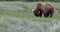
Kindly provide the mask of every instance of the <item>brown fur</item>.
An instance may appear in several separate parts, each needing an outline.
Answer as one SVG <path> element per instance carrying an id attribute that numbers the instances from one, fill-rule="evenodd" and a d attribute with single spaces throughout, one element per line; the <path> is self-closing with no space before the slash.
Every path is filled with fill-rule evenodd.
<path id="1" fill-rule="evenodd" d="M 44 17 L 48 17 L 50 14 L 50 17 L 52 17 L 54 13 L 54 9 L 53 5 L 52 5 L 48 3 L 37 3 L 37 5 L 33 12 L 34 12 L 35 17 L 36 16 L 40 16 L 41 17 L 43 13 L 44 15 Z"/>

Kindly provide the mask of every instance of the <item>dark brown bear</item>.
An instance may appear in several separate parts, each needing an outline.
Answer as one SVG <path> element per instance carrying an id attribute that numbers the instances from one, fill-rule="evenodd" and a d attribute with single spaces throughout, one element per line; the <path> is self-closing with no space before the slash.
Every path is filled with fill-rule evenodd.
<path id="1" fill-rule="evenodd" d="M 37 5 L 35 9 L 33 11 L 35 16 L 40 16 L 41 17 L 43 13 L 44 15 L 44 17 L 50 17 L 48 16 L 52 17 L 54 13 L 54 8 L 51 4 L 47 3 L 37 3 Z"/>

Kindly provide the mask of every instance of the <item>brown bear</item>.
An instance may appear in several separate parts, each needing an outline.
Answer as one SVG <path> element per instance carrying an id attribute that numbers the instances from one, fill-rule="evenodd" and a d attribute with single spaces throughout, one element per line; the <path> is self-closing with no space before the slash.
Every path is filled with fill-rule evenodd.
<path id="1" fill-rule="evenodd" d="M 44 15 L 44 17 L 48 17 L 48 16 L 52 17 L 54 13 L 54 9 L 55 10 L 53 6 L 54 5 L 52 5 L 48 3 L 37 3 L 36 9 L 35 7 L 33 11 L 35 16 L 40 16 L 41 17 L 43 13 Z"/>

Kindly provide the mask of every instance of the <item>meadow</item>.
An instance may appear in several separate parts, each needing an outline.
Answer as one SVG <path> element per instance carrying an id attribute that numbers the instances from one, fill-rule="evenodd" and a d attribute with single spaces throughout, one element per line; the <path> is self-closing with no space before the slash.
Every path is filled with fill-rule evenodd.
<path id="1" fill-rule="evenodd" d="M 37 2 L 17 2 L 19 1 L 13 2 L 7 2 L 3 1 L 5 2 L 0 2 L 0 32 L 60 32 L 60 3 L 58 2 L 51 2 L 54 6 L 57 12 L 56 11 L 52 18 L 51 18 L 47 17 L 49 18 L 42 17 L 38 17 L 34 16 L 33 11 L 32 13 L 32 9 L 36 6 Z"/>

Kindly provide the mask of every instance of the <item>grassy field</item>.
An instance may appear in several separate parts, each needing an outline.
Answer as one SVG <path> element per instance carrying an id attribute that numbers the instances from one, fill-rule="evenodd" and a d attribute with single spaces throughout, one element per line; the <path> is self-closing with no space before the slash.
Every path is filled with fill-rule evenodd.
<path id="1" fill-rule="evenodd" d="M 32 10 L 35 6 L 37 2 L 0 2 L 0 32 L 60 32 L 60 3 L 56 2 L 51 2 L 54 6 L 55 7 L 57 12 L 54 14 L 52 18 L 47 17 L 49 18 L 41 17 L 35 17 L 33 14 Z"/>

